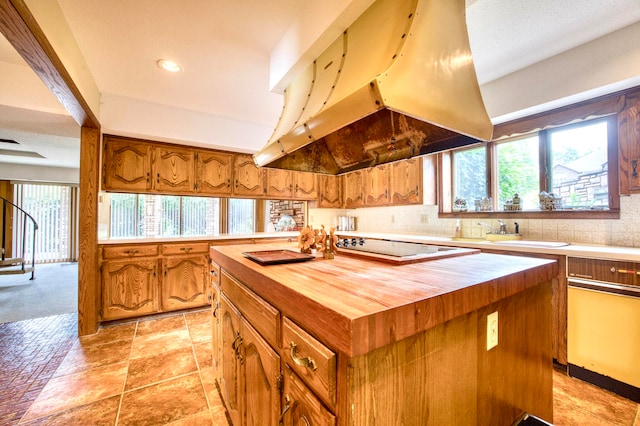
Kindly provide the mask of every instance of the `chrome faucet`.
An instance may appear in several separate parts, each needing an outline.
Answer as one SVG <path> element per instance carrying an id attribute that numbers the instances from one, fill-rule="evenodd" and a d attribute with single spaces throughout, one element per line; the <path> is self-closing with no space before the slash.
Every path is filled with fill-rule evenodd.
<path id="1" fill-rule="evenodd" d="M 492 226 L 486 223 L 482 222 L 478 222 L 478 225 L 483 226 L 484 226 L 489 229 L 489 231 L 488 233 L 492 234 L 496 234 L 498 233 L 496 229 Z"/>
<path id="2" fill-rule="evenodd" d="M 507 234 L 506 225 L 504 221 L 500 220 L 498 220 L 499 224 L 500 224 L 499 233 L 500 234 Z"/>
<path id="3" fill-rule="evenodd" d="M 506 225 L 504 221 L 502 220 L 498 220 L 499 226 L 500 224 L 499 230 L 494 227 L 486 223 L 482 222 L 478 222 L 478 226 L 479 225 L 483 226 L 489 229 L 489 234 L 507 234 Z"/>

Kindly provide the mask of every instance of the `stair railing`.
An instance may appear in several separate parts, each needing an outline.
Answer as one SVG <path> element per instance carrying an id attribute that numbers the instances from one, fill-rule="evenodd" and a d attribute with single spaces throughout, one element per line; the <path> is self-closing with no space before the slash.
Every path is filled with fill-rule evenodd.
<path id="1" fill-rule="evenodd" d="M 23 274 L 25 271 L 26 238 L 27 234 L 27 226 L 30 222 L 33 227 L 33 234 L 31 254 L 31 279 L 34 279 L 35 265 L 36 237 L 36 232 L 38 229 L 38 224 L 32 216 L 20 207 L 3 197 L 0 197 L 2 201 L 2 227 L 0 230 L 2 235 L 1 259 L 3 262 L 6 258 L 6 254 L 7 216 L 7 204 L 13 206 L 22 216 L 23 223 L 22 226 L 22 245 L 21 243 L 22 252 L 20 257 L 21 261 L 21 267 Z M 14 222 L 16 222 L 16 218 L 14 218 Z"/>

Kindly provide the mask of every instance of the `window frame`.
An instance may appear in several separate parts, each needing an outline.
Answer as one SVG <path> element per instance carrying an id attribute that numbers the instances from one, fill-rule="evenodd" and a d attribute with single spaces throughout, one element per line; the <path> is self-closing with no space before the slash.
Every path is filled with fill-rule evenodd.
<path id="1" fill-rule="evenodd" d="M 497 168 L 496 145 L 516 138 L 506 136 L 491 141 L 467 146 L 444 152 L 438 153 L 438 168 L 441 172 L 439 181 L 438 196 L 439 217 L 453 217 L 488 218 L 495 217 L 542 218 L 603 219 L 620 218 L 619 170 L 618 151 L 619 146 L 617 117 L 616 113 L 582 120 L 570 120 L 566 122 L 536 129 L 532 131 L 520 133 L 518 137 L 524 137 L 537 133 L 539 138 L 539 189 L 548 188 L 550 173 L 548 168 L 550 151 L 550 140 L 549 135 L 552 131 L 581 125 L 598 120 L 607 120 L 608 138 L 607 154 L 608 158 L 608 180 L 609 210 L 534 210 L 506 211 L 497 209 Z M 452 206 L 453 202 L 453 153 L 461 150 L 471 149 L 484 144 L 487 158 L 487 196 L 492 198 L 493 212 L 478 212 L 474 211 L 462 212 L 453 212 Z"/>

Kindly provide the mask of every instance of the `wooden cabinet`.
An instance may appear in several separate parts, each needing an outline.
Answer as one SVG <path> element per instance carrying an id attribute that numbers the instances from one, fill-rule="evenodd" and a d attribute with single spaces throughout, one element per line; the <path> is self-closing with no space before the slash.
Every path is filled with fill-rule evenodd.
<path id="1" fill-rule="evenodd" d="M 195 158 L 196 192 L 201 195 L 214 195 L 219 196 L 230 195 L 232 191 L 233 155 L 220 152 L 200 150 L 195 152 Z"/>
<path id="2" fill-rule="evenodd" d="M 389 182 L 390 184 L 389 174 L 390 166 L 387 164 L 380 165 L 365 170 L 365 190 L 364 203 L 368 206 L 384 206 L 389 204 Z"/>
<path id="3" fill-rule="evenodd" d="M 221 297 L 221 354 L 222 370 L 220 382 L 221 392 L 226 408 L 233 425 L 241 425 L 244 399 L 242 393 L 242 388 L 245 383 L 240 381 L 243 377 L 241 369 L 242 363 L 240 349 L 241 339 L 240 324 L 241 319 L 239 312 L 223 294 Z"/>
<path id="4" fill-rule="evenodd" d="M 223 400 L 234 425 L 262 425 L 277 426 L 280 414 L 280 357 L 267 340 L 274 340 L 279 330 L 279 312 L 267 303 L 223 271 L 221 278 L 221 346 L 218 350 L 221 354 L 222 371 L 220 382 Z M 258 329 L 264 330 L 266 337 Z"/>
<path id="5" fill-rule="evenodd" d="M 152 146 L 148 143 L 128 139 L 105 136 L 104 140 L 103 163 L 103 185 L 104 189 L 131 192 L 145 192 L 152 188 L 152 179 L 151 181 Z"/>
<path id="6" fill-rule="evenodd" d="M 256 196 L 260 197 L 265 195 L 264 169 L 256 167 L 252 156 L 248 155 L 236 155 L 234 161 L 234 181 L 233 194 L 239 196 Z"/>
<path id="7" fill-rule="evenodd" d="M 283 395 L 283 426 L 290 426 L 305 425 L 316 426 L 332 426 L 336 424 L 336 417 L 322 405 L 322 404 L 296 375 L 292 370 L 289 365 L 285 365 L 284 386 Z"/>
<path id="8" fill-rule="evenodd" d="M 163 311 L 170 311 L 195 307 L 207 305 L 208 300 L 207 296 L 209 269 L 209 261 L 207 255 L 201 255 L 181 256 L 175 256 L 163 259 L 162 300 L 162 307 Z"/>
<path id="9" fill-rule="evenodd" d="M 625 107 L 618 115 L 618 127 L 620 182 L 620 194 L 625 195 L 636 193 L 640 193 L 640 90 L 625 94 Z"/>
<path id="10" fill-rule="evenodd" d="M 348 209 L 353 208 L 362 207 L 364 204 L 364 176 L 365 172 L 362 170 L 346 173 L 344 176 L 344 207 Z"/>
<path id="11" fill-rule="evenodd" d="M 317 199 L 318 195 L 318 177 L 316 174 L 307 172 L 294 172 L 295 183 L 294 186 L 294 198 L 302 200 L 313 200 Z"/>
<path id="12" fill-rule="evenodd" d="M 324 175 L 320 175 L 318 179 L 319 180 L 319 184 L 318 207 L 323 208 L 341 208 L 343 204 L 342 189 L 342 176 Z"/>
<path id="13" fill-rule="evenodd" d="M 283 199 L 314 200 L 317 198 L 317 177 L 314 173 L 300 172 L 278 169 L 267 169 L 266 176 L 267 187 L 266 194 L 268 198 Z"/>
<path id="14" fill-rule="evenodd" d="M 294 174 L 293 172 L 287 170 L 277 169 L 266 169 L 266 180 L 267 184 L 266 195 L 277 199 L 287 199 L 292 197 L 294 192 L 293 186 Z"/>
<path id="15" fill-rule="evenodd" d="M 221 338 L 222 334 L 221 325 L 221 303 L 220 299 L 221 295 L 219 284 L 219 266 L 212 262 L 211 263 L 211 269 L 210 273 L 211 277 L 211 298 L 212 328 L 212 363 L 214 371 L 214 377 L 219 383 L 221 372 Z"/>
<path id="16" fill-rule="evenodd" d="M 180 148 L 168 145 L 161 145 L 153 148 L 153 153 L 154 189 L 159 192 L 184 193 L 189 193 L 193 192 L 195 188 L 194 169 L 194 155 L 193 151 L 187 148 Z"/>
<path id="17" fill-rule="evenodd" d="M 344 208 L 352 208 L 395 205 L 421 204 L 423 200 L 423 158 L 413 158 L 377 166 L 363 170 L 351 172 L 343 175 L 344 183 Z M 319 207 L 335 207 L 328 202 L 324 205 Z M 325 180 L 321 189 L 325 189 Z"/>
<path id="18" fill-rule="evenodd" d="M 119 260 L 105 261 L 102 266 L 102 320 L 112 320 L 139 316 L 158 312 L 158 263 L 156 258 L 139 257 L 133 262 L 129 260 Z"/>
<path id="19" fill-rule="evenodd" d="M 419 157 L 395 162 L 389 165 L 391 169 L 390 180 L 390 185 L 391 190 L 390 201 L 391 205 L 401 205 L 418 204 L 422 203 L 422 168 L 421 166 L 422 158 Z"/>

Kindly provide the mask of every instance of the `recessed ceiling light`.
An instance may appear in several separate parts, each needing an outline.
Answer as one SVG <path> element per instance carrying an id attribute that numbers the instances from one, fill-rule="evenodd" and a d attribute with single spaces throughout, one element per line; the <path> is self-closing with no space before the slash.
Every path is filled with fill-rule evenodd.
<path id="1" fill-rule="evenodd" d="M 177 63 L 173 61 L 165 59 L 160 59 L 157 61 L 157 65 L 161 68 L 165 70 L 170 72 L 175 73 L 182 71 L 183 68 Z"/>

